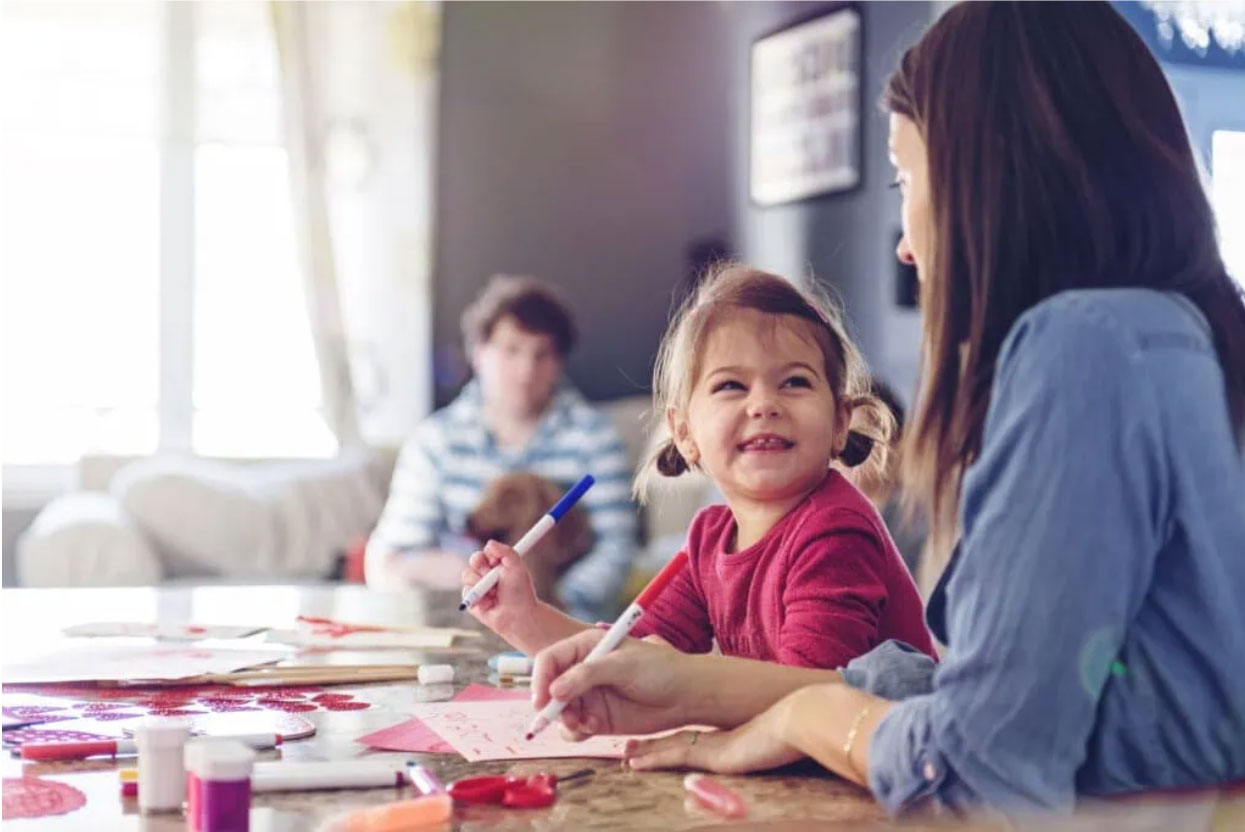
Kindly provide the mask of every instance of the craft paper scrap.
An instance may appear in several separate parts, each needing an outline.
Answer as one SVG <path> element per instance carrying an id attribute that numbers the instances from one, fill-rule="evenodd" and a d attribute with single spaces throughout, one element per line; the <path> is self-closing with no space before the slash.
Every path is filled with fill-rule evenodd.
<path id="1" fill-rule="evenodd" d="M 287 658 L 288 652 L 275 649 L 253 650 L 210 649 L 196 646 L 154 643 L 143 645 L 75 645 L 23 661 L 4 663 L 4 680 L 5 684 L 19 684 L 82 681 L 102 681 L 177 680 L 205 674 L 226 673 Z"/>
<path id="2" fill-rule="evenodd" d="M 190 623 L 150 622 L 146 623 L 132 622 L 94 622 L 70 626 L 63 630 L 64 635 L 72 637 L 146 637 L 174 641 L 194 641 L 206 639 L 237 639 L 249 636 L 268 628 L 256 626 L 202 625 Z"/>
<path id="3" fill-rule="evenodd" d="M 267 641 L 317 649 L 375 649 L 398 648 L 431 649 L 452 647 L 456 638 L 479 637 L 479 632 L 457 628 L 422 627 L 418 628 L 395 628 L 338 621 L 333 619 L 299 616 L 296 629 L 273 629 L 267 635 Z"/>
<path id="4" fill-rule="evenodd" d="M 413 713 L 466 759 L 472 762 L 495 760 L 576 757 L 621 758 L 624 744 L 630 737 L 617 735 L 593 737 L 578 743 L 562 739 L 558 730 L 545 730 L 531 740 L 524 739 L 535 713 L 527 696 L 521 700 L 472 702 L 421 703 L 414 706 Z"/>
<path id="5" fill-rule="evenodd" d="M 454 747 L 447 743 L 434 731 L 419 719 L 414 718 L 358 738 L 356 742 L 381 750 L 432 753 L 455 753 Z M 504 690 L 479 684 L 470 684 L 454 698 L 453 702 L 530 700 L 530 694 L 521 690 Z"/>

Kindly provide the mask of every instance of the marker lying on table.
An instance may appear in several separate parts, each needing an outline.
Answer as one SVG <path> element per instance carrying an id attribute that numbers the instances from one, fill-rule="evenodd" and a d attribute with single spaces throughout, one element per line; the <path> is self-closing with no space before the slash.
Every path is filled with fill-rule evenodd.
<path id="1" fill-rule="evenodd" d="M 411 764 L 358 759 L 345 761 L 271 761 L 254 763 L 250 779 L 252 792 L 257 792 L 362 789 L 405 786 L 409 782 L 420 788 L 424 787 L 414 780 Z M 137 779 L 137 769 L 125 768 L 119 772 L 124 794 L 127 790 L 126 784 Z"/>
<path id="2" fill-rule="evenodd" d="M 648 607 L 657 599 L 671 581 L 684 567 L 688 559 L 686 552 L 681 551 L 655 576 L 632 604 L 628 607 L 586 657 L 584 663 L 591 662 L 605 655 L 623 641 Z M 542 711 L 537 715 L 526 734 L 526 739 L 530 740 L 558 717 L 568 702 L 551 699 Z"/>
<path id="3" fill-rule="evenodd" d="M 97 756 L 133 755 L 138 753 L 135 741 L 128 738 L 118 738 L 105 740 L 61 742 L 27 743 L 21 746 L 20 755 L 23 760 L 77 760 Z M 282 743 L 282 735 L 273 733 L 234 735 L 219 737 L 236 741 L 258 750 L 271 749 Z"/>
<path id="4" fill-rule="evenodd" d="M 684 780 L 684 787 L 704 807 L 720 815 L 730 818 L 741 818 L 747 815 L 747 808 L 742 798 L 731 789 L 701 774 L 693 773 L 687 775 Z"/>
<path id="5" fill-rule="evenodd" d="M 561 517 L 572 508 L 595 481 L 591 475 L 585 475 L 544 515 L 523 536 L 512 548 L 521 557 L 526 555 L 556 524 Z M 500 579 L 502 567 L 499 565 L 494 567 L 472 587 L 465 593 L 459 606 L 460 611 L 466 610 L 491 590 Z"/>

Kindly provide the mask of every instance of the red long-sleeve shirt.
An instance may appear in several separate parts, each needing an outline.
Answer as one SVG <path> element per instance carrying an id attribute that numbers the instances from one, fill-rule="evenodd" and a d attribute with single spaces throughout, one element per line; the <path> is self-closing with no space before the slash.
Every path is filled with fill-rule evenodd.
<path id="1" fill-rule="evenodd" d="M 708 652 L 715 637 L 723 654 L 800 666 L 838 668 L 889 638 L 897 638 L 936 658 L 917 589 L 875 508 L 853 484 L 832 469 L 822 484 L 778 522 L 759 542 L 737 553 L 726 552 L 736 532 L 735 520 L 727 506 L 711 506 L 696 514 L 687 538 L 688 566 L 671 583 L 633 629 L 632 636 L 659 635 L 684 652 Z"/>

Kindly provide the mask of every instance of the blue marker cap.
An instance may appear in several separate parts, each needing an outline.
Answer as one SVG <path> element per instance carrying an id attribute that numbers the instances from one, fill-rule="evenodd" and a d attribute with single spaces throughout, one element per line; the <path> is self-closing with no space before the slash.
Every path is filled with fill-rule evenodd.
<path id="1" fill-rule="evenodd" d="M 574 506 L 582 496 L 595 482 L 594 477 L 590 475 L 585 475 L 560 499 L 548 513 L 555 521 L 560 520 L 562 516 Z"/>

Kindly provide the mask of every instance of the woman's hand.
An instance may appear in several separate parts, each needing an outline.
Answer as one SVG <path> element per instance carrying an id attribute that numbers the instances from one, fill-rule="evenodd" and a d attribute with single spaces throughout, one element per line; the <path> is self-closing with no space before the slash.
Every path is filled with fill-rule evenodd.
<path id="1" fill-rule="evenodd" d="M 585 665 L 582 661 L 606 633 L 593 627 L 544 649 L 536 656 L 532 682 L 533 704 L 539 710 L 553 698 L 569 702 L 562 714 L 563 725 L 571 739 L 580 739 L 597 734 L 647 733 L 688 724 L 704 692 L 706 680 L 697 672 L 706 657 L 685 654 L 669 647 L 629 638 L 608 654 Z"/>
<path id="2" fill-rule="evenodd" d="M 596 734 L 641 734 L 696 724 L 733 728 L 755 717 L 792 692 L 811 685 L 837 684 L 842 679 L 836 671 L 795 667 L 738 658 L 703 654 L 685 654 L 671 647 L 629 638 L 604 657 L 584 665 L 583 660 L 606 633 L 593 627 L 543 649 L 536 657 L 532 683 L 533 705 L 541 709 L 553 698 L 568 702 L 561 719 L 571 738 L 579 739 Z"/>
<path id="3" fill-rule="evenodd" d="M 624 759 L 633 770 L 691 768 L 726 774 L 737 774 L 776 768 L 800 759 L 804 753 L 784 740 L 792 699 L 802 692 L 798 692 L 785 698 L 755 718 L 735 729 L 726 731 L 701 731 L 694 729 L 683 730 L 665 737 L 649 740 L 629 740 L 624 750 Z"/>

